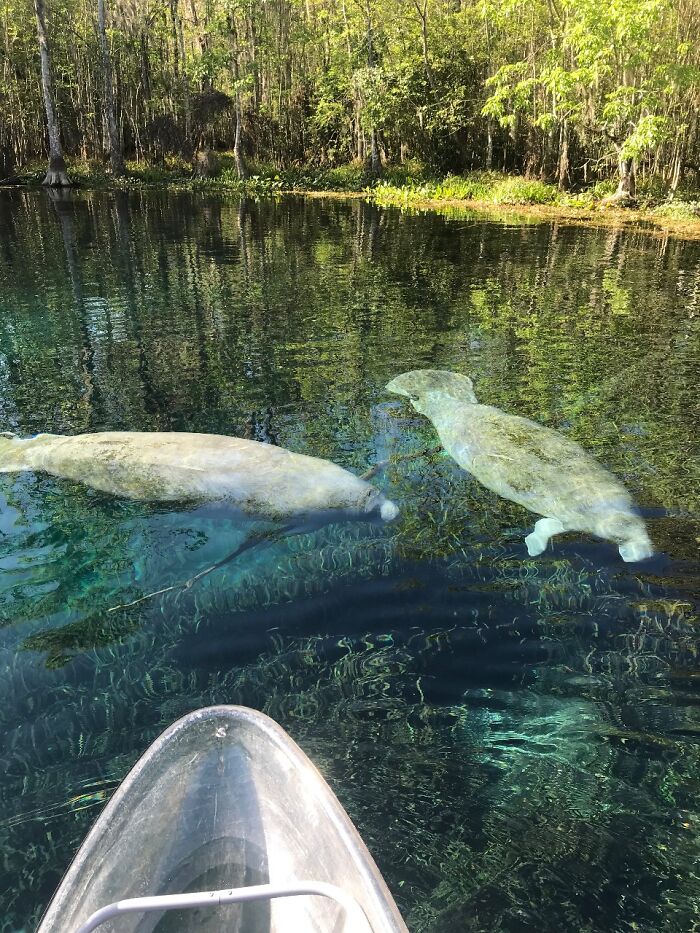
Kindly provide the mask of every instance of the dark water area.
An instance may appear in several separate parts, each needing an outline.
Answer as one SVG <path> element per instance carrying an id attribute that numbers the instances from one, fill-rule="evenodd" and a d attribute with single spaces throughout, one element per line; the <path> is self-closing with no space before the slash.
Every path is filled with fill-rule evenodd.
<path id="1" fill-rule="evenodd" d="M 700 564 L 700 408 L 700 245 L 633 232 L 400 213 L 354 202 L 291 199 L 259 202 L 190 194 L 79 194 L 57 201 L 42 193 L 0 192 L 0 429 L 25 436 L 44 431 L 71 434 L 110 429 L 200 431 L 245 436 L 332 460 L 358 473 L 389 456 L 435 447 L 431 423 L 383 388 L 398 373 L 423 366 L 469 373 L 479 400 L 536 420 L 578 441 L 625 483 L 643 513 L 658 554 L 642 563 L 623 563 L 614 545 L 575 533 L 557 537 L 543 555 L 531 559 L 523 542 L 537 517 L 483 488 L 444 455 L 397 461 L 374 480 L 403 510 L 392 524 L 337 521 L 294 536 L 262 543 L 191 588 L 108 611 L 204 569 L 264 527 L 213 508 L 165 507 L 117 499 L 68 481 L 32 473 L 0 474 L 0 931 L 32 930 L 86 831 L 130 766 L 162 728 L 190 709 L 214 703 L 239 703 L 262 709 L 282 724 L 317 764 L 359 828 L 413 931 L 691 931 L 700 913 Z"/>

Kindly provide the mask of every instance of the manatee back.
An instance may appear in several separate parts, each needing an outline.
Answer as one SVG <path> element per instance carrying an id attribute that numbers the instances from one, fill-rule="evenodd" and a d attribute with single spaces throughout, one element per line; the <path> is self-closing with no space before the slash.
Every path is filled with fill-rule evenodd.
<path id="1" fill-rule="evenodd" d="M 583 521 L 587 528 L 592 512 L 632 512 L 631 498 L 622 484 L 578 444 L 558 432 L 519 416 L 509 415 L 492 406 L 468 405 L 455 410 L 439 432 L 446 448 L 462 467 L 470 472 L 487 488 L 539 514 L 554 517 L 576 527 Z"/>
<path id="2" fill-rule="evenodd" d="M 363 510 L 374 490 L 370 484 L 330 461 L 291 452 L 287 449 L 237 437 L 179 432 L 102 432 L 68 437 L 48 436 L 32 450 L 32 468 L 70 479 L 115 495 L 140 500 L 161 501 L 226 499 L 253 513 L 284 517 L 305 512 L 338 509 Z"/>
<path id="3" fill-rule="evenodd" d="M 182 451 L 176 443 L 155 440 L 160 436 L 156 433 L 122 432 L 101 432 L 74 436 L 40 435 L 32 441 L 27 453 L 33 468 L 122 497 L 147 500 L 166 500 L 180 497 L 183 474 L 187 474 Z"/>

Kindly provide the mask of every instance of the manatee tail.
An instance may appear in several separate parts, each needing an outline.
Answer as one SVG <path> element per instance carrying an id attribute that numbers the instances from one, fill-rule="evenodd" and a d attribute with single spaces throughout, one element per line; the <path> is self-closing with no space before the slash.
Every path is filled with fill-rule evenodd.
<path id="1" fill-rule="evenodd" d="M 25 448 L 26 441 L 9 432 L 0 432 L 0 473 L 21 471 L 31 469 L 27 457 L 27 452 Z"/>

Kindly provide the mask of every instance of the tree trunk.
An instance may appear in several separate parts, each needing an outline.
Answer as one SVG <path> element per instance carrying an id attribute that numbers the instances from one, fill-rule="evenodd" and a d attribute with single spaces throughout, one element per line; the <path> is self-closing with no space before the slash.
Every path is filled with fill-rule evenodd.
<path id="1" fill-rule="evenodd" d="M 618 185 L 615 193 L 603 199 L 601 203 L 613 206 L 631 206 L 635 198 L 635 167 L 633 159 L 624 158 L 620 155 L 618 150 Z"/>
<path id="2" fill-rule="evenodd" d="M 117 123 L 112 78 L 112 69 L 106 33 L 105 16 L 105 0 L 97 0 L 98 6 L 98 29 L 101 58 L 103 85 L 103 104 L 109 136 L 110 152 L 110 162 L 112 174 L 116 177 L 123 176 L 125 171 L 120 135 Z"/>
<path id="3" fill-rule="evenodd" d="M 634 200 L 636 192 L 635 175 L 635 168 L 633 160 L 620 157 L 618 164 L 619 177 L 618 186 L 613 198 L 617 202 L 628 202 Z"/>
<path id="4" fill-rule="evenodd" d="M 417 1 L 415 5 L 420 19 L 424 70 L 431 91 L 435 92 L 435 81 L 430 62 L 428 43 L 427 3 L 427 0 L 424 1 L 422 8 Z"/>
<path id="5" fill-rule="evenodd" d="M 249 177 L 242 146 L 242 121 L 241 80 L 239 58 L 238 30 L 234 11 L 229 16 L 228 21 L 232 39 L 233 65 L 233 71 L 235 83 L 235 130 L 233 151 L 236 168 L 239 179 L 244 180 Z M 253 25 L 251 20 L 250 24 L 251 30 Z"/>
<path id="6" fill-rule="evenodd" d="M 377 179 L 381 174 L 382 168 L 377 139 L 377 134 L 376 127 L 372 125 L 370 133 L 371 150 L 370 151 L 370 165 L 372 175 Z M 375 65 L 373 42 L 373 34 L 370 8 L 368 4 L 366 16 L 367 32 L 367 54 L 368 68 L 373 69 Z"/>
<path id="7" fill-rule="evenodd" d="M 487 119 L 487 146 L 485 166 L 487 170 L 491 170 L 493 166 L 494 142 L 494 123 L 493 118 L 489 116 Z"/>
<path id="8" fill-rule="evenodd" d="M 684 147 L 682 141 L 678 146 L 674 154 L 674 158 L 672 164 L 672 171 L 669 192 L 669 200 L 674 200 L 676 192 L 682 178 L 682 174 L 684 159 Z"/>
<path id="9" fill-rule="evenodd" d="M 568 190 L 571 182 L 570 175 L 569 150 L 569 138 L 568 125 L 565 120 L 561 125 L 559 149 L 559 156 L 557 173 L 558 179 L 558 187 L 560 191 Z"/>
<path id="10" fill-rule="evenodd" d="M 218 174 L 220 166 L 215 153 L 209 148 L 204 148 L 196 151 L 193 160 L 193 167 L 195 176 L 201 178 L 213 178 Z"/>
<path id="11" fill-rule="evenodd" d="M 240 92 L 236 91 L 236 98 L 235 112 L 236 116 L 236 124 L 234 142 L 234 158 L 239 179 L 248 179 L 248 172 L 242 149 L 242 107 L 241 103 Z"/>
<path id="12" fill-rule="evenodd" d="M 193 146 L 193 142 L 191 138 L 192 132 L 191 107 L 188 78 L 186 68 L 186 59 L 182 19 L 178 11 L 177 18 L 177 27 L 178 31 L 177 40 L 179 44 L 181 65 L 182 96 L 184 108 L 185 124 L 185 148 L 186 154 L 191 153 Z"/>
<path id="13" fill-rule="evenodd" d="M 49 160 L 47 173 L 43 181 L 44 185 L 56 187 L 63 186 L 70 186 L 72 183 L 67 173 L 60 137 L 60 128 L 54 108 L 53 101 L 49 53 L 46 29 L 44 0 L 34 0 L 41 65 L 41 81 L 46 115 L 49 146 Z"/>
<path id="14" fill-rule="evenodd" d="M 362 158 L 360 150 L 360 134 L 361 104 L 360 95 L 355 81 L 353 79 L 353 117 L 351 135 L 351 141 L 353 156 L 358 162 Z M 352 49 L 350 41 L 350 30 L 345 0 L 341 0 L 341 8 L 343 19 L 348 68 L 351 74 L 353 70 L 353 60 Z"/>
<path id="15" fill-rule="evenodd" d="M 371 132 L 371 149 L 370 162 L 372 175 L 378 178 L 381 174 L 382 168 L 378 144 L 377 133 L 376 128 L 372 127 Z"/>
<path id="16" fill-rule="evenodd" d="M 492 116 L 487 116 L 487 146 L 485 166 L 488 171 L 492 171 L 494 156 L 494 121 Z M 486 55 L 489 65 L 487 71 L 488 78 L 492 78 L 492 64 L 494 60 L 492 53 L 491 32 L 486 3 L 484 2 L 483 7 L 486 47 Z"/>

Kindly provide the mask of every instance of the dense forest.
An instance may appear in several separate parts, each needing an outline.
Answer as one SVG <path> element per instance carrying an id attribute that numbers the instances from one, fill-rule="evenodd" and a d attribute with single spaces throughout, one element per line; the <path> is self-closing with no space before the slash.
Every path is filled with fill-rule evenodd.
<path id="1" fill-rule="evenodd" d="M 203 174 L 210 170 L 210 151 L 233 148 L 238 175 L 245 177 L 250 160 L 279 167 L 302 164 L 335 165 L 358 160 L 377 176 L 385 165 L 413 158 L 441 173 L 494 168 L 555 182 L 562 189 L 616 177 L 618 199 L 634 196 L 636 176 L 655 176 L 671 196 L 684 178 L 700 179 L 700 47 L 696 39 L 700 0 L 32 0 L 0 0 L 0 179 L 38 156 L 51 155 L 47 183 L 68 183 L 63 154 L 108 162 L 115 176 L 124 172 L 124 158 L 159 162 L 174 154 L 192 160 Z"/>

